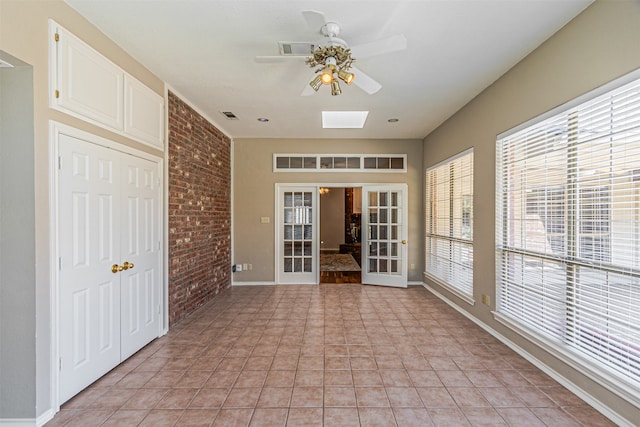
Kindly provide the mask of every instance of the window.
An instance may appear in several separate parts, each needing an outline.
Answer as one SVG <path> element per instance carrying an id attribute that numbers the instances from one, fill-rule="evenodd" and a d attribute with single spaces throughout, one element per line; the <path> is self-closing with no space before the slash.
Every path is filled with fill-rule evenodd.
<path id="1" fill-rule="evenodd" d="M 549 114 L 545 119 L 499 138 L 497 142 L 497 267 L 498 317 L 518 326 L 531 335 L 540 338 L 581 366 L 612 379 L 614 384 L 627 383 L 637 387 L 640 382 L 640 82 L 635 81 L 588 100 L 582 99 Z"/>
<path id="2" fill-rule="evenodd" d="M 406 173 L 406 154 L 383 155 L 344 154 L 340 155 L 324 154 L 326 155 L 312 154 L 274 154 L 274 172 L 319 172 L 330 171 L 353 172 L 383 172 Z"/>
<path id="3" fill-rule="evenodd" d="M 473 293 L 473 150 L 468 150 L 431 168 L 426 171 L 426 240 L 425 244 L 426 262 L 426 274 L 439 283 L 451 289 L 467 301 L 472 303 Z"/>

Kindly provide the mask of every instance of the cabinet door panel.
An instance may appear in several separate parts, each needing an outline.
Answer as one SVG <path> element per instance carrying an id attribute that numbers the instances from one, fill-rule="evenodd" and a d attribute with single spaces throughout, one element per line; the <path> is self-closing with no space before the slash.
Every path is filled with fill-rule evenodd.
<path id="1" fill-rule="evenodd" d="M 162 148 L 163 144 L 164 110 L 164 102 L 163 98 L 138 81 L 126 74 L 125 79 L 125 132 L 130 135 L 138 138 L 158 148 Z"/>
<path id="2" fill-rule="evenodd" d="M 118 130 L 123 131 L 123 80 L 124 74 L 122 70 L 72 34 L 61 28 L 57 28 L 59 39 L 57 43 L 57 88 L 59 92 L 58 96 L 55 100 L 55 106 L 64 111 L 89 119 Z"/>

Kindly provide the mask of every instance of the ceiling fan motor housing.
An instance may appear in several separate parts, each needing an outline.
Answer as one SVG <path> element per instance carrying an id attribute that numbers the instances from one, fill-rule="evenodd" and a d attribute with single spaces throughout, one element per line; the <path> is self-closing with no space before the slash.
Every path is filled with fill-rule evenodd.
<path id="1" fill-rule="evenodd" d="M 340 32 L 340 25 L 334 22 L 327 22 L 322 26 L 321 31 L 322 34 L 327 37 L 337 37 Z"/>

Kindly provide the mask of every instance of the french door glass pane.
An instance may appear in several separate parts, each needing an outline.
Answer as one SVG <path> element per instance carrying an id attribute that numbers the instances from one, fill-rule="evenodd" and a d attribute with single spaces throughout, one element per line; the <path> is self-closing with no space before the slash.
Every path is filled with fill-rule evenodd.
<path id="1" fill-rule="evenodd" d="M 388 226 L 384 225 L 379 226 L 380 236 L 379 238 L 382 240 L 387 240 L 388 238 Z"/>
<path id="2" fill-rule="evenodd" d="M 379 222 L 384 224 L 387 223 L 388 219 L 388 210 L 386 209 L 380 209 L 379 212 Z"/>
<path id="3" fill-rule="evenodd" d="M 369 211 L 369 222 L 370 224 L 374 224 L 378 223 L 378 210 L 374 208 L 370 208 Z"/>

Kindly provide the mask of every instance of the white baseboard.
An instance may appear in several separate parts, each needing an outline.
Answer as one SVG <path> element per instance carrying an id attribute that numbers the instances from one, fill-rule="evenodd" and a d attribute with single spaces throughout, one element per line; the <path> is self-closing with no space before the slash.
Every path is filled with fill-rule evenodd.
<path id="1" fill-rule="evenodd" d="M 37 426 L 36 419 L 31 419 L 27 418 L 21 419 L 12 419 L 6 418 L 8 419 L 0 419 L 0 427 L 33 427 Z"/>
<path id="2" fill-rule="evenodd" d="M 50 409 L 44 413 L 36 419 L 36 426 L 38 427 L 42 426 L 54 418 L 56 411 L 53 410 L 55 409 Z"/>
<path id="3" fill-rule="evenodd" d="M 600 401 L 555 370 L 545 364 L 525 350 L 486 324 L 460 308 L 439 292 L 424 282 L 422 286 L 451 307 L 483 329 L 555 380 L 576 395 L 582 399 L 606 417 L 621 427 L 625 426 L 632 427 L 636 425 L 623 417 L 611 408 Z"/>
<path id="4" fill-rule="evenodd" d="M 50 409 L 35 419 L 29 418 L 0 418 L 0 427 L 38 427 L 42 426 L 54 418 L 55 412 L 53 409 Z"/>
<path id="5" fill-rule="evenodd" d="M 276 285 L 276 283 L 274 282 L 260 281 L 255 281 L 251 282 L 247 281 L 234 281 L 231 286 L 267 286 Z M 424 284 L 423 282 L 417 281 L 409 281 L 407 286 L 423 286 Z M 288 284 L 284 284 L 282 285 L 286 285 Z"/>
<path id="6" fill-rule="evenodd" d="M 233 281 L 231 286 L 266 286 L 275 285 L 275 282 L 259 281 L 250 282 L 246 281 Z"/>

